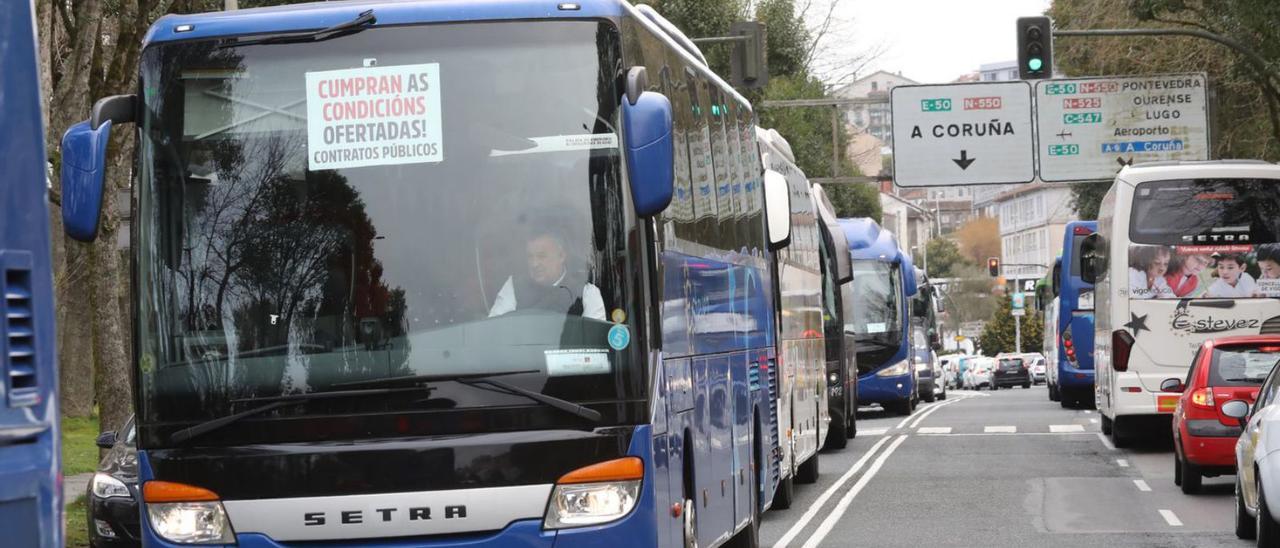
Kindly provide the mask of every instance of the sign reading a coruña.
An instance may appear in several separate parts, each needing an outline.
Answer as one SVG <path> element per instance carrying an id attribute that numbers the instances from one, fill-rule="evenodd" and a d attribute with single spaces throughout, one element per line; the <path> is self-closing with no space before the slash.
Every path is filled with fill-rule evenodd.
<path id="1" fill-rule="evenodd" d="M 1034 180 L 1031 85 L 1023 81 L 994 82 L 894 87 L 891 93 L 893 139 L 893 176 L 896 184 L 906 187 L 1023 183 Z"/>

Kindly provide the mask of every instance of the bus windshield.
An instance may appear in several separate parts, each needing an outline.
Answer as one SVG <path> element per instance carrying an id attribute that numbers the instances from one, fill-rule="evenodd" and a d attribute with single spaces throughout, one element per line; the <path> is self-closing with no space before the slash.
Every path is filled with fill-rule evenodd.
<path id="1" fill-rule="evenodd" d="M 875 260 L 853 260 L 852 265 L 854 276 L 853 282 L 854 310 L 852 330 L 858 343 L 858 368 L 862 372 L 884 365 L 881 359 L 869 358 L 872 354 L 887 359 L 899 349 L 903 337 L 902 326 L 901 285 L 898 274 L 898 266 Z"/>
<path id="2" fill-rule="evenodd" d="M 1280 297 L 1280 197 L 1273 182 L 1253 179 L 1197 179 L 1140 183 L 1136 188 L 1130 224 L 1129 275 L 1129 294 L 1132 299 L 1241 298 Z"/>
<path id="3" fill-rule="evenodd" d="M 145 109 L 137 210 L 139 425 L 145 443 L 148 423 L 179 424 L 227 415 L 260 398 L 341 389 L 343 384 L 396 377 L 503 374 L 507 383 L 580 403 L 642 398 L 644 379 L 630 339 L 635 267 L 627 254 L 628 219 L 620 171 L 616 71 L 620 61 L 616 34 L 604 23 L 581 21 L 387 27 L 307 44 L 238 44 L 235 40 L 181 42 L 149 47 L 141 59 Z M 427 396 L 326 400 L 279 408 L 266 418 L 537 405 L 526 396 L 444 382 Z M 606 420 L 624 421 L 619 410 Z"/>

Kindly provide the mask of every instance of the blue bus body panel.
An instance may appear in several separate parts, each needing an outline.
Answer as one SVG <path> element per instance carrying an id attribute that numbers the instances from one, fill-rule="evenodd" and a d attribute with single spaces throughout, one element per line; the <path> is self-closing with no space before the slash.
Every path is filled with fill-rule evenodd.
<path id="1" fill-rule="evenodd" d="M 578 0 L 578 10 L 560 10 L 556 0 L 509 0 L 502 2 L 475 2 L 471 0 L 442 0 L 427 2 L 360 2 L 356 1 L 313 3 L 212 13 L 164 16 L 153 24 L 144 40 L 144 47 L 152 43 L 254 34 L 268 34 L 321 29 L 353 20 L 365 10 L 373 10 L 379 26 L 431 23 L 560 18 L 602 18 L 615 19 L 623 15 L 622 3 L 605 0 Z M 179 27 L 190 25 L 190 30 L 179 32 Z"/>
<path id="2" fill-rule="evenodd" d="M 1058 369 L 1058 382 L 1060 387 L 1090 389 L 1094 386 L 1094 310 L 1079 311 L 1079 292 L 1084 289 L 1092 290 L 1094 286 L 1071 274 L 1078 258 L 1073 255 L 1075 238 L 1083 238 L 1088 236 L 1075 234 L 1077 228 L 1087 229 L 1090 234 L 1097 231 L 1097 221 L 1072 221 L 1065 226 L 1059 291 L 1058 326 L 1059 331 L 1057 355 L 1055 359 Z M 1069 325 L 1077 362 L 1074 367 L 1066 357 L 1061 334 Z"/>
<path id="3" fill-rule="evenodd" d="M 839 219 L 840 225 L 848 241 L 853 260 L 876 260 L 899 265 L 899 285 L 903 290 L 900 300 L 900 314 L 903 337 L 896 352 L 885 363 L 877 364 L 867 373 L 859 375 L 856 392 L 858 404 L 883 403 L 908 398 L 914 391 L 914 375 L 909 374 L 887 377 L 881 377 L 876 374 L 883 369 L 908 359 L 910 343 L 910 319 L 908 298 L 916 292 L 914 270 L 909 258 L 900 250 L 892 233 L 883 229 L 870 218 Z"/>
<path id="4" fill-rule="evenodd" d="M 59 453 L 57 383 L 46 168 L 34 23 L 30 0 L 0 1 L 0 109 L 0 158 L 5 159 L 0 175 L 0 315 L 0 403 L 0 532 L 4 546 L 62 547 L 62 500 Z"/>

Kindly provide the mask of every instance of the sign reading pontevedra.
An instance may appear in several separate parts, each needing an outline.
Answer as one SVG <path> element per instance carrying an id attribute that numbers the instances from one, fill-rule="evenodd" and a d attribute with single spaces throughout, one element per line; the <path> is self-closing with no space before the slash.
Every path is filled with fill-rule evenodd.
<path id="1" fill-rule="evenodd" d="M 443 160 L 439 63 L 349 69 L 306 73 L 308 141 L 308 169 L 315 170 L 384 165 L 438 162 Z"/>
<path id="2" fill-rule="evenodd" d="M 900 186 L 911 187 L 980 184 L 1026 183 L 1034 179 L 1034 146 L 1031 128 L 1032 112 L 1032 91 L 1029 83 L 1021 81 L 909 86 L 897 86 L 891 91 L 894 181 Z"/>
<path id="3" fill-rule="evenodd" d="M 1205 74 L 1172 74 L 1154 76 L 1048 80 L 1036 83 L 1039 175 L 1044 181 L 1110 180 L 1123 166 L 1138 162 L 1172 160 L 1205 160 L 1209 158 L 1207 94 Z"/>

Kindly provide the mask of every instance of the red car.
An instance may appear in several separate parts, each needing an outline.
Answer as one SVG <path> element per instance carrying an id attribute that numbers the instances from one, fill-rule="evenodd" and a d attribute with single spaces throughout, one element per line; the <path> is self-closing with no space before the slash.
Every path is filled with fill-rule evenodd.
<path id="1" fill-rule="evenodd" d="M 1175 483 L 1187 494 L 1198 492 L 1202 478 L 1235 473 L 1235 443 L 1241 432 L 1239 421 L 1222 413 L 1221 406 L 1229 401 L 1237 399 L 1253 403 L 1263 382 L 1280 358 L 1280 336 L 1267 335 L 1217 338 L 1204 342 L 1196 353 L 1186 380 L 1171 378 L 1162 382 L 1161 389 L 1166 392 L 1181 392 L 1172 419 L 1175 454 Z"/>

